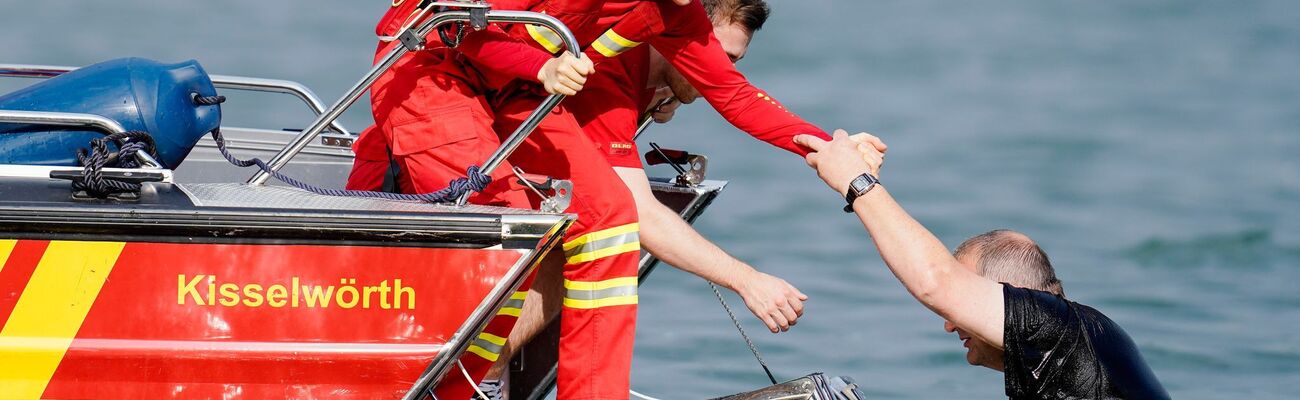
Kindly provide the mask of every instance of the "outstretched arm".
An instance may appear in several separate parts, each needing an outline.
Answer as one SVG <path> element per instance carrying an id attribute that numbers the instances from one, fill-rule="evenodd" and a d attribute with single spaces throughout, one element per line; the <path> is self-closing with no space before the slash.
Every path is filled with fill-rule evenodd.
<path id="1" fill-rule="evenodd" d="M 644 170 L 637 168 L 614 167 L 616 171 L 632 192 L 639 213 L 641 244 L 651 253 L 666 263 L 732 290 L 739 294 L 756 317 L 762 320 L 772 332 L 788 330 L 803 313 L 803 302 L 809 298 L 784 280 L 758 271 L 741 261 L 734 258 L 699 234 L 675 212 L 663 205 L 653 196 Z"/>
<path id="2" fill-rule="evenodd" d="M 716 111 L 735 127 L 758 139 L 803 156 L 807 150 L 794 144 L 791 139 L 798 134 L 809 134 L 829 139 L 825 131 L 804 120 L 780 103 L 768 93 L 752 85 L 744 75 L 739 72 L 713 32 L 712 23 L 699 2 L 685 7 L 661 7 L 665 21 L 674 21 L 673 28 L 649 41 L 655 48 L 700 93 Z"/>
<path id="3" fill-rule="evenodd" d="M 887 266 L 913 296 L 937 314 L 988 343 L 1001 348 L 1003 344 L 1004 311 L 1001 285 L 961 266 L 938 239 L 901 208 L 881 184 L 853 202 L 853 209 L 869 233 Z M 830 142 L 807 135 L 796 136 L 795 142 L 813 151 L 806 157 L 808 163 L 829 186 L 842 196 L 847 192 L 850 182 L 864 171 L 879 177 L 879 167 L 883 160 L 884 144 L 870 134 L 859 134 L 852 137 L 838 129 Z"/>

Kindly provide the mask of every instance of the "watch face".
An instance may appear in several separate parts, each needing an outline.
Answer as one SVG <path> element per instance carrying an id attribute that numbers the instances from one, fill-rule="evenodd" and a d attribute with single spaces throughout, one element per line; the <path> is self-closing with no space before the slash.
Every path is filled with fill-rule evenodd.
<path id="1" fill-rule="evenodd" d="M 851 184 L 851 188 L 856 192 L 859 192 L 866 189 L 868 187 L 869 183 L 866 177 L 862 176 L 859 176 L 853 180 Z"/>

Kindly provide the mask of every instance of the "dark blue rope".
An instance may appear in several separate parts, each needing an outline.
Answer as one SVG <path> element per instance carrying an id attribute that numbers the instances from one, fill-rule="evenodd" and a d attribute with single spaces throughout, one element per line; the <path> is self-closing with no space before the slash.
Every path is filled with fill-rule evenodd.
<path id="1" fill-rule="evenodd" d="M 220 152 L 231 164 L 241 167 L 256 166 L 277 179 L 297 188 L 317 194 L 331 196 L 376 198 L 393 200 L 416 201 L 432 203 L 442 203 L 452 201 L 471 191 L 480 192 L 491 182 L 491 178 L 481 172 L 479 167 L 475 165 L 468 166 L 467 177 L 458 178 L 449 182 L 448 187 L 438 191 L 422 194 L 405 194 L 369 191 L 330 189 L 317 187 L 297 180 L 272 169 L 260 159 L 240 160 L 229 153 L 219 129 L 215 129 L 211 134 Z"/>
<path id="2" fill-rule="evenodd" d="M 153 138 L 148 133 L 141 131 L 128 131 L 108 135 L 100 138 L 93 139 L 90 144 L 91 150 L 79 149 L 76 155 L 80 163 L 84 166 L 82 176 L 73 180 L 72 185 L 75 190 L 80 191 L 97 198 L 105 198 L 116 193 L 138 193 L 142 186 L 137 183 L 120 181 L 102 176 L 102 168 L 137 168 L 141 166 L 135 156 L 140 151 L 156 156 Z M 117 143 L 125 140 L 130 141 L 120 146 L 116 153 L 108 150 L 108 143 Z"/>

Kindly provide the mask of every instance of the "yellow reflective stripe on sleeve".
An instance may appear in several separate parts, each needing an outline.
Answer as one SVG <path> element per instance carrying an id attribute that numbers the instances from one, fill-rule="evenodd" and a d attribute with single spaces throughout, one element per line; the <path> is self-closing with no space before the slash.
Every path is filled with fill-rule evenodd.
<path id="1" fill-rule="evenodd" d="M 592 43 L 591 47 L 597 50 L 601 54 L 606 57 L 615 57 L 621 53 L 609 48 L 599 39 Z"/>
<path id="2" fill-rule="evenodd" d="M 0 240 L 0 271 L 3 271 L 4 266 L 7 262 L 8 259 L 17 243 L 17 240 Z"/>
<path id="3" fill-rule="evenodd" d="M 40 398 L 104 284 L 125 244 L 120 242 L 86 242 L 52 241 L 47 248 L 0 335 L 0 353 L 6 353 L 0 360 L 0 398 Z M 30 346 L 41 342 L 42 346 Z"/>
<path id="4" fill-rule="evenodd" d="M 571 240 L 564 243 L 562 247 L 566 251 L 590 242 L 604 239 L 625 234 L 639 231 L 639 223 L 632 223 L 587 234 Z"/>
<path id="5" fill-rule="evenodd" d="M 494 362 L 498 359 L 507 339 L 489 333 L 483 332 L 475 339 L 467 349 L 468 352 L 475 354 L 483 358 Z"/>
<path id="6" fill-rule="evenodd" d="M 561 49 L 560 44 L 562 41 L 558 34 L 548 28 L 529 24 L 525 25 L 527 31 L 533 39 L 543 46 L 548 51 L 551 53 L 558 53 Z"/>
<path id="7" fill-rule="evenodd" d="M 600 53 L 606 57 L 614 57 L 625 51 L 640 45 L 641 43 L 629 40 L 623 37 L 612 29 L 605 31 L 605 33 L 590 45 Z"/>
<path id="8" fill-rule="evenodd" d="M 603 37 L 608 38 L 618 45 L 626 48 L 630 48 L 635 47 L 641 44 L 640 42 L 636 42 L 625 38 L 620 35 L 612 29 L 606 31 Z"/>

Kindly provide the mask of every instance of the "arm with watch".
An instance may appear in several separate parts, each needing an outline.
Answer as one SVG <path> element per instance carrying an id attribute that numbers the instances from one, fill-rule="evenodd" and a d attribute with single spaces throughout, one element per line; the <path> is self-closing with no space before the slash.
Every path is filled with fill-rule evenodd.
<path id="1" fill-rule="evenodd" d="M 998 347 L 1002 347 L 1004 310 L 1001 285 L 962 266 L 936 237 L 908 214 L 892 197 L 878 178 L 886 147 L 880 139 L 865 132 L 850 136 L 842 130 L 836 130 L 830 142 L 808 135 L 795 136 L 794 142 L 811 150 L 806 160 L 826 183 L 849 202 L 847 209 L 852 210 L 866 228 L 887 266 L 911 294 L 930 310 L 988 343 Z"/>

